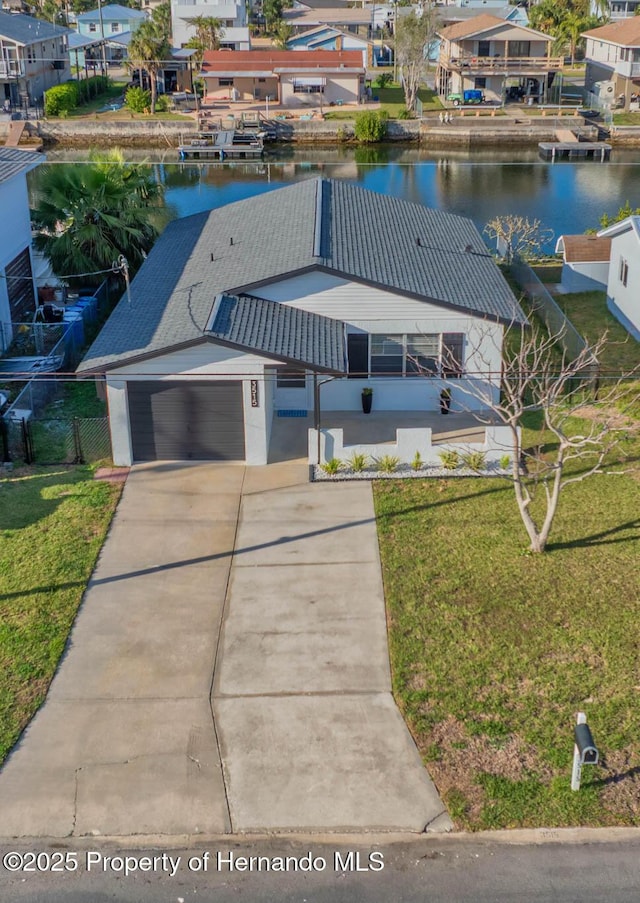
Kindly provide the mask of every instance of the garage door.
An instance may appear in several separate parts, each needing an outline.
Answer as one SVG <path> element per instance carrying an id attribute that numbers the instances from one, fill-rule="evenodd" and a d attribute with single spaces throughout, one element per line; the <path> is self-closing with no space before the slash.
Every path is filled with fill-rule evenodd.
<path id="1" fill-rule="evenodd" d="M 128 383 L 128 399 L 134 461 L 174 460 L 245 460 L 244 420 L 242 386 L 241 381 L 191 382 L 140 381 Z"/>

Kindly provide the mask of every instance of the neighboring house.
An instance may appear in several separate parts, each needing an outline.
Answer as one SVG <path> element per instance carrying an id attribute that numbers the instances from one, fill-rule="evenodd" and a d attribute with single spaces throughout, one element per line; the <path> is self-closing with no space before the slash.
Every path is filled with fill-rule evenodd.
<path id="1" fill-rule="evenodd" d="M 106 61 L 119 62 L 127 56 L 127 46 L 131 36 L 136 30 L 148 17 L 146 13 L 140 10 L 122 6 L 118 4 L 109 4 L 76 16 L 76 23 L 78 34 L 84 38 L 99 42 L 106 41 L 105 48 Z M 85 61 L 83 53 L 79 51 L 79 64 L 85 66 Z M 92 59 L 100 59 L 100 55 L 94 54 Z"/>
<path id="2" fill-rule="evenodd" d="M 370 39 L 373 33 L 373 24 L 374 8 L 327 8 L 323 7 L 309 10 L 303 9 L 283 9 L 283 20 L 291 26 L 295 34 L 323 25 L 331 25 L 353 34 L 357 34 Z"/>
<path id="3" fill-rule="evenodd" d="M 452 94 L 460 94 L 469 89 L 482 89 L 487 100 L 498 101 L 519 97 L 543 102 L 557 72 L 562 69 L 563 58 L 550 56 L 553 40 L 550 36 L 504 20 L 496 16 L 484 13 L 469 20 L 439 30 L 441 45 L 436 78 L 437 91 L 443 99 Z"/>
<path id="4" fill-rule="evenodd" d="M 273 421 L 280 415 L 293 415 L 305 438 L 313 411 L 319 416 L 320 382 L 322 411 L 360 411 L 362 388 L 373 387 L 376 411 L 439 411 L 440 394 L 446 387 L 455 399 L 468 379 L 480 381 L 498 397 L 504 327 L 527 320 L 472 220 L 333 180 L 312 179 L 170 223 L 131 284 L 131 302 L 123 297 L 78 369 L 83 373 L 106 374 L 114 462 L 120 465 L 147 460 L 237 460 L 256 465 L 267 463 Z"/>
<path id="5" fill-rule="evenodd" d="M 211 2 L 192 0 L 171 0 L 172 37 L 174 46 L 183 48 L 196 34 L 196 28 L 188 20 L 200 17 L 219 19 L 221 26 L 221 47 L 236 50 L 250 50 L 247 8 L 245 0 L 223 0 Z"/>
<path id="6" fill-rule="evenodd" d="M 636 340 L 640 341 L 640 216 L 633 215 L 598 232 L 598 238 L 610 239 L 611 243 L 610 261 L 607 288 L 607 305 L 612 314 L 619 320 Z"/>
<path id="7" fill-rule="evenodd" d="M 264 100 L 267 96 L 276 103 L 285 106 L 327 105 L 338 102 L 357 103 L 363 97 L 365 72 L 360 51 L 330 51 L 256 50 L 245 52 L 221 51 L 205 51 L 201 76 L 205 79 L 207 99 L 213 101 L 227 99 L 234 101 Z"/>
<path id="8" fill-rule="evenodd" d="M 68 44 L 69 30 L 27 15 L 4 12 L 0 12 L 0 108 L 7 99 L 15 108 L 41 101 L 46 90 L 71 78 Z"/>
<path id="9" fill-rule="evenodd" d="M 640 0 L 606 0 L 606 7 L 603 11 L 601 4 L 596 0 L 592 0 L 591 5 L 591 13 L 597 16 L 601 16 L 610 21 L 614 22 L 637 15 L 640 8 Z"/>
<path id="10" fill-rule="evenodd" d="M 559 237 L 556 246 L 556 253 L 563 253 L 563 264 L 561 281 L 562 287 L 566 292 L 575 292 L 606 289 L 608 280 L 611 243 L 610 238 L 601 238 L 594 234 L 586 235 L 563 235 Z"/>
<path id="11" fill-rule="evenodd" d="M 603 100 L 618 101 L 620 106 L 635 109 L 631 104 L 638 104 L 640 96 L 640 15 L 585 32 L 586 43 L 585 54 L 586 61 L 585 88 L 598 96 Z"/>
<path id="12" fill-rule="evenodd" d="M 287 49 L 294 50 L 359 50 L 362 54 L 363 66 L 368 67 L 382 65 L 389 66 L 393 64 L 393 53 L 390 46 L 377 45 L 372 41 L 332 26 L 321 26 L 296 34 L 287 43 Z"/>
<path id="13" fill-rule="evenodd" d="M 32 237 L 26 174 L 45 160 L 44 156 L 39 153 L 0 147 L 0 211 L 4 211 L 0 218 L 0 352 L 10 344 L 13 334 L 12 324 L 32 321 L 36 306 L 36 289 L 33 273 L 31 244 Z"/>

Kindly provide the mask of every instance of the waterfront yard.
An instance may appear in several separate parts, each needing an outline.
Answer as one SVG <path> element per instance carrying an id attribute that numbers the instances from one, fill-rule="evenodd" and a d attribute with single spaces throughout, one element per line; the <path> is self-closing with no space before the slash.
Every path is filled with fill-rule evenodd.
<path id="1" fill-rule="evenodd" d="M 510 485 L 504 480 L 460 480 L 376 482 L 374 489 L 388 616 L 394 692 L 422 755 L 458 827 L 472 829 L 577 825 L 631 825 L 640 822 L 640 673 L 638 647 L 640 618 L 637 564 L 640 559 L 640 441 L 626 442 L 627 460 L 611 464 L 612 475 L 596 475 L 565 490 L 547 553 L 531 555 Z M 570 787 L 575 712 L 585 710 L 601 753 L 602 765 L 583 770 L 583 789 L 575 794 Z M 531 429 L 526 436 L 527 445 L 548 442 L 550 437 Z"/>
<path id="2" fill-rule="evenodd" d="M 0 763 L 6 755 L 43 700 L 64 649 L 71 626 L 106 533 L 120 493 L 120 485 L 93 480 L 93 468 L 83 466 L 67 468 L 27 468 L 0 478 Z"/>

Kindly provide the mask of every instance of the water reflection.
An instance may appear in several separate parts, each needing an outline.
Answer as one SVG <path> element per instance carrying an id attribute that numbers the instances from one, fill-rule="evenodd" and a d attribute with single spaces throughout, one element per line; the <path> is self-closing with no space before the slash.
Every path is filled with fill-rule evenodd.
<path id="1" fill-rule="evenodd" d="M 126 150 L 129 160 L 147 160 L 166 187 L 166 202 L 181 217 L 265 192 L 295 181 L 321 176 L 354 181 L 370 189 L 470 217 L 480 229 L 495 215 L 516 213 L 539 219 L 557 235 L 597 226 L 603 212 L 615 213 L 628 199 L 633 207 L 640 206 L 640 154 L 635 150 L 615 150 L 610 163 L 566 162 L 551 164 L 540 160 L 535 149 L 519 150 L 510 149 L 426 151 L 407 146 L 361 147 L 338 145 L 329 147 L 281 148 L 258 162 L 177 163 L 174 150 L 160 151 Z M 50 162 L 85 161 L 87 151 L 49 152 Z M 29 174 L 35 185 L 38 171 Z"/>

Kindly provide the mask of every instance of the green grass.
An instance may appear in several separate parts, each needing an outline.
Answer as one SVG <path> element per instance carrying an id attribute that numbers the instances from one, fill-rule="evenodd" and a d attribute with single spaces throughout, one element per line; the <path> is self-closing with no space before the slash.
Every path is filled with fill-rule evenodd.
<path id="1" fill-rule="evenodd" d="M 108 483 L 94 481 L 89 466 L 66 469 L 30 469 L 0 478 L 0 762 L 4 759 L 25 726 L 43 701 L 68 637 L 69 632 L 112 516 L 121 487 Z"/>
<path id="2" fill-rule="evenodd" d="M 96 97 L 80 105 L 68 114 L 68 118 L 82 118 L 95 113 L 108 103 L 122 96 L 125 90 L 125 83 L 120 83 L 116 82 L 109 85 L 106 91 L 102 92 Z"/>
<path id="3" fill-rule="evenodd" d="M 531 267 L 542 283 L 547 284 L 555 284 L 560 283 L 562 275 L 562 263 L 556 264 L 544 264 L 533 266 Z"/>
<path id="4" fill-rule="evenodd" d="M 597 476 L 568 488 L 562 497 L 549 549 L 542 556 L 525 553 L 528 543 L 509 483 L 494 479 L 384 482 L 373 484 L 388 613 L 394 692 L 427 765 L 458 826 L 473 829 L 543 826 L 637 824 L 640 819 L 640 729 L 638 647 L 640 628 L 637 573 L 640 556 L 640 472 L 623 476 Z M 581 793 L 570 792 L 573 727 L 577 710 L 586 711 L 605 765 L 584 770 Z M 524 440 L 535 445 L 550 438 L 530 431 Z M 639 450 L 636 440 L 632 457 L 637 461 Z"/>
<path id="5" fill-rule="evenodd" d="M 629 125 L 640 126 L 640 112 L 631 112 L 613 113 L 613 125 Z"/>
<path id="6" fill-rule="evenodd" d="M 616 374 L 627 373 L 640 365 L 640 344 L 635 340 L 609 311 L 606 305 L 606 293 L 601 291 L 589 291 L 555 296 L 556 301 L 579 332 L 590 342 L 594 342 L 607 332 L 608 341 L 600 357 L 601 371 Z"/>
<path id="7" fill-rule="evenodd" d="M 97 396 L 95 380 L 78 380 L 64 382 L 60 397 L 50 403 L 42 413 L 39 419 L 62 419 L 85 418 L 97 418 L 106 416 L 106 404 Z"/>
<path id="8" fill-rule="evenodd" d="M 390 118 L 398 118 L 399 115 L 406 107 L 404 92 L 401 86 L 392 84 L 382 88 L 372 88 L 373 95 L 379 97 L 381 109 L 386 110 Z M 423 104 L 423 110 L 439 110 L 443 108 L 441 103 L 434 91 L 425 88 L 419 90 L 418 95 Z"/>

